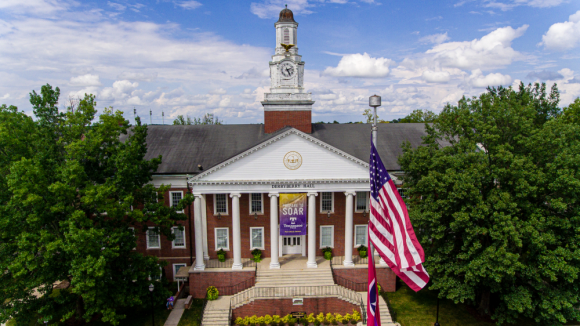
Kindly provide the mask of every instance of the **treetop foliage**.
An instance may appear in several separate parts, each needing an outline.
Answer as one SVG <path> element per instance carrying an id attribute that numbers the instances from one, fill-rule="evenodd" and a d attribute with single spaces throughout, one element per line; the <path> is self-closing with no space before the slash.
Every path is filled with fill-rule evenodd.
<path id="1" fill-rule="evenodd" d="M 219 121 L 218 117 L 210 113 L 206 113 L 203 117 L 199 118 L 194 118 L 193 120 L 188 116 L 184 117 L 183 115 L 178 115 L 176 119 L 173 121 L 173 125 L 220 125 L 224 122 L 220 120 Z"/>
<path id="2" fill-rule="evenodd" d="M 147 129 L 137 117 L 136 125 L 131 127 L 120 112 L 106 107 L 96 121 L 97 113 L 94 95 L 86 95 L 75 108 L 69 107 L 64 113 L 58 110 L 59 89 L 45 84 L 38 95 L 34 90 L 29 96 L 36 117 L 35 121 L 13 106 L 0 106 L 0 268 L 4 273 L 0 274 L 0 320 L 4 321 L 13 316 L 20 322 L 90 321 L 93 317 L 117 325 L 124 316 L 118 312 L 125 307 L 146 306 L 149 302 L 150 277 L 160 277 L 160 263 L 155 257 L 143 255 L 134 250 L 136 241 L 131 225 L 139 233 L 150 227 L 172 240 L 171 228 L 186 217 L 178 212 L 193 201 L 189 194 L 175 207 L 163 206 L 163 195 L 169 186 L 153 187 L 150 183 L 153 173 L 161 162 L 161 157 L 145 161 Z M 156 300 L 162 302 L 169 294 L 160 284 L 155 291 Z M 53 286 L 64 281 L 66 287 L 58 290 Z"/>
<path id="3" fill-rule="evenodd" d="M 490 314 L 497 323 L 514 322 L 524 315 L 544 324 L 554 325 L 580 319 L 580 241 L 580 125 L 578 121 L 579 99 L 563 111 L 558 107 L 559 93 L 555 84 L 548 94 L 545 84 L 521 85 L 518 90 L 500 87 L 492 88 L 478 97 L 461 99 L 456 106 L 447 104 L 432 125 L 428 126 L 423 146 L 413 149 L 408 142 L 403 146 L 404 154 L 398 159 L 405 173 L 404 182 L 410 193 L 409 210 L 416 231 L 426 253 L 425 266 L 431 276 L 430 289 L 441 290 L 439 296 L 476 305 L 481 312 Z"/>

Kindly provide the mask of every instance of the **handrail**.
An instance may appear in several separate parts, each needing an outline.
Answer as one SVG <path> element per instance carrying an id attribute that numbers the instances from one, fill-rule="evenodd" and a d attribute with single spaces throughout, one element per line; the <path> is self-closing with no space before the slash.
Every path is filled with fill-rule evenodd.
<path id="1" fill-rule="evenodd" d="M 230 298 L 230 306 L 234 309 L 248 302 L 253 299 L 268 298 L 282 298 L 305 297 L 334 296 L 342 297 L 351 302 L 356 304 L 362 300 L 361 295 L 355 292 L 339 286 L 331 285 L 325 286 L 303 286 L 281 287 L 254 287 L 250 288 L 245 291 L 237 293 Z"/>
<path id="2" fill-rule="evenodd" d="M 233 295 L 237 293 L 247 289 L 255 285 L 256 276 L 252 276 L 252 277 L 241 282 L 237 284 L 229 286 L 215 286 L 218 290 L 220 295 Z"/>

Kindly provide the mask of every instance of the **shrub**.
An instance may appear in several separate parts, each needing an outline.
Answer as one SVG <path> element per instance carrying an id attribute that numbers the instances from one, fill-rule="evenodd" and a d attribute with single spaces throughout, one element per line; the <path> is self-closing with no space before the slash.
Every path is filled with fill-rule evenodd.
<path id="1" fill-rule="evenodd" d="M 366 246 L 362 245 L 357 248 L 357 249 L 361 258 L 366 258 L 368 255 L 368 248 Z"/>
<path id="2" fill-rule="evenodd" d="M 283 324 L 288 324 L 292 318 L 293 317 L 289 314 L 283 317 L 282 318 L 281 320 Z"/>
<path id="3" fill-rule="evenodd" d="M 352 319 L 352 315 L 348 313 L 344 315 L 343 320 L 344 318 L 343 324 L 348 324 Z"/>
<path id="4" fill-rule="evenodd" d="M 266 315 L 263 320 L 265 324 L 272 324 L 273 319 L 270 315 Z"/>
<path id="5" fill-rule="evenodd" d="M 354 321 L 354 324 L 358 323 L 362 318 L 359 312 L 353 309 L 352 320 L 353 323 Z"/>
<path id="6" fill-rule="evenodd" d="M 262 252 L 261 250 L 256 248 L 257 249 L 252 250 L 251 253 L 255 262 L 260 262 L 261 260 Z"/>
<path id="7" fill-rule="evenodd" d="M 215 300 L 218 298 L 219 294 L 219 292 L 217 288 L 213 286 L 211 286 L 207 288 L 207 299 L 211 301 L 211 300 Z"/>
<path id="8" fill-rule="evenodd" d="M 225 262 L 225 251 L 222 249 L 220 249 L 217 253 L 218 260 L 221 262 Z"/>
<path id="9" fill-rule="evenodd" d="M 338 314 L 335 314 L 336 325 L 337 324 L 339 323 L 344 324 L 344 317 L 341 315 L 337 313 Z"/>
<path id="10" fill-rule="evenodd" d="M 258 319 L 256 315 L 254 315 L 249 318 L 249 324 L 252 325 L 257 325 L 258 323 Z"/>
<path id="11" fill-rule="evenodd" d="M 279 324 L 281 323 L 281 319 L 279 315 L 273 315 L 272 320 L 273 324 Z"/>
<path id="12" fill-rule="evenodd" d="M 333 323 L 335 320 L 334 315 L 331 313 L 327 313 L 325 317 L 326 322 L 324 323 L 328 325 Z"/>
<path id="13" fill-rule="evenodd" d="M 315 323 L 316 319 L 313 313 L 310 313 L 306 318 L 306 319 L 309 324 L 313 324 Z"/>
<path id="14" fill-rule="evenodd" d="M 235 324 L 238 325 L 244 325 L 244 319 L 240 317 L 239 317 L 235 319 Z"/>
<path id="15" fill-rule="evenodd" d="M 289 326 L 294 326 L 296 324 L 297 320 L 296 318 L 290 318 L 289 323 L 288 321 Z"/>
<path id="16" fill-rule="evenodd" d="M 322 249 L 323 254 L 325 259 L 328 260 L 332 259 L 332 248 L 328 247 L 326 247 Z"/>

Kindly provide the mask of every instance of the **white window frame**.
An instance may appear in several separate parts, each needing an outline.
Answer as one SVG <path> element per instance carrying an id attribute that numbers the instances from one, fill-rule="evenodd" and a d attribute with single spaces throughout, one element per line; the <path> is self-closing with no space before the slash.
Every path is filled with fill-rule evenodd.
<path id="1" fill-rule="evenodd" d="M 132 232 L 136 242 L 137 242 L 137 234 L 135 232 L 135 228 L 133 227 L 128 227 L 128 230 L 129 228 Z M 135 247 L 131 250 L 136 250 L 137 248 Z"/>
<path id="2" fill-rule="evenodd" d="M 183 191 L 169 191 L 170 207 L 172 207 L 174 206 L 173 199 L 173 193 L 180 193 L 181 195 L 181 199 L 185 198 L 184 197 L 184 195 Z M 184 210 L 180 210 L 182 211 L 177 211 L 180 213 L 184 213 Z M 177 206 L 177 203 L 176 204 Z"/>
<path id="3" fill-rule="evenodd" d="M 228 199 L 228 195 L 226 194 L 214 194 L 213 197 L 213 201 L 214 215 L 218 215 L 217 208 L 216 204 L 217 204 L 216 196 L 219 195 L 223 195 L 225 196 L 226 212 L 224 213 L 220 213 L 222 216 L 227 215 L 229 215 Z"/>
<path id="4" fill-rule="evenodd" d="M 214 228 L 214 240 L 215 250 L 218 251 L 221 249 L 222 249 L 225 251 L 229 251 L 230 249 L 230 240 L 229 227 L 218 227 Z M 219 230 L 220 229 L 226 229 L 227 231 L 227 248 L 220 248 L 218 247 L 218 243 L 217 230 Z"/>
<path id="5" fill-rule="evenodd" d="M 323 210 L 323 203 L 322 205 L 323 196 L 322 194 L 327 192 L 320 192 L 320 213 L 326 213 L 331 212 L 329 213 L 334 213 L 334 202 L 335 204 L 334 196 L 334 192 L 329 192 L 327 193 L 331 193 L 331 207 L 332 205 L 331 211 L 329 211 Z"/>
<path id="6" fill-rule="evenodd" d="M 370 200 L 370 193 L 368 192 L 356 192 L 354 205 L 355 209 L 355 212 L 358 213 L 369 212 Z M 358 196 L 359 193 L 365 193 L 366 195 L 366 209 L 364 210 L 357 210 L 357 206 Z"/>
<path id="7" fill-rule="evenodd" d="M 264 206 L 263 193 L 259 193 L 260 195 L 261 207 L 261 211 L 252 211 L 252 195 L 255 194 L 259 194 L 257 193 L 249 193 L 249 214 L 252 215 L 255 213 L 258 215 L 263 215 L 264 213 Z"/>
<path id="8" fill-rule="evenodd" d="M 153 227 L 149 227 L 146 233 L 146 243 L 147 249 L 161 249 L 160 233 L 157 234 L 159 246 L 157 247 L 150 247 L 149 244 L 149 239 L 150 235 L 149 234 L 150 230 L 156 229 Z"/>
<path id="9" fill-rule="evenodd" d="M 366 243 L 362 244 L 363 245 L 368 248 L 368 224 L 362 224 L 360 225 L 354 225 L 354 233 L 353 237 L 354 247 L 357 248 L 361 245 L 361 244 L 356 243 L 356 233 L 357 227 L 364 227 L 367 232 L 365 233 L 366 235 L 365 237 Z"/>
<path id="10" fill-rule="evenodd" d="M 175 240 L 176 239 L 172 240 L 172 249 L 182 249 L 186 248 L 186 237 L 185 226 L 182 231 L 183 233 L 183 240 L 184 244 L 183 246 L 179 246 L 175 245 Z M 176 227 L 172 227 L 172 232 L 174 235 L 176 228 L 177 230 L 180 228 Z"/>
<path id="11" fill-rule="evenodd" d="M 175 282 L 176 275 L 179 269 L 179 267 L 176 271 L 176 266 L 186 267 L 188 265 L 185 263 L 174 263 L 176 264 L 172 264 L 173 270 L 173 279 Z"/>
<path id="12" fill-rule="evenodd" d="M 397 189 L 398 194 L 400 195 L 403 200 L 409 197 L 408 196 L 407 194 L 403 195 L 400 194 L 402 193 L 398 190 L 404 191 L 402 192 L 407 192 L 409 188 L 399 187 Z"/>
<path id="13" fill-rule="evenodd" d="M 320 233 L 319 234 L 320 239 L 319 243 L 320 249 L 326 248 L 327 246 L 323 246 L 322 243 L 322 228 L 331 228 L 331 245 L 329 246 L 327 247 L 333 248 L 334 248 L 334 225 L 320 225 L 320 230 L 319 228 Z"/>
<path id="14" fill-rule="evenodd" d="M 250 241 L 250 250 L 256 249 L 265 250 L 265 236 L 264 227 L 250 227 L 250 231 L 249 235 Z M 262 233 L 261 246 L 257 247 L 252 246 L 253 239 L 252 238 L 252 230 L 255 229 L 260 229 Z"/>

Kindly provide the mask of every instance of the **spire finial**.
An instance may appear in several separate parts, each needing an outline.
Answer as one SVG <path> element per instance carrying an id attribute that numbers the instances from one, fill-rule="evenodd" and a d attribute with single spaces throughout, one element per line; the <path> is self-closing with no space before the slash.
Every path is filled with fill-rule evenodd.
<path id="1" fill-rule="evenodd" d="M 286 10 L 287 8 L 287 4 L 285 4 Z"/>

